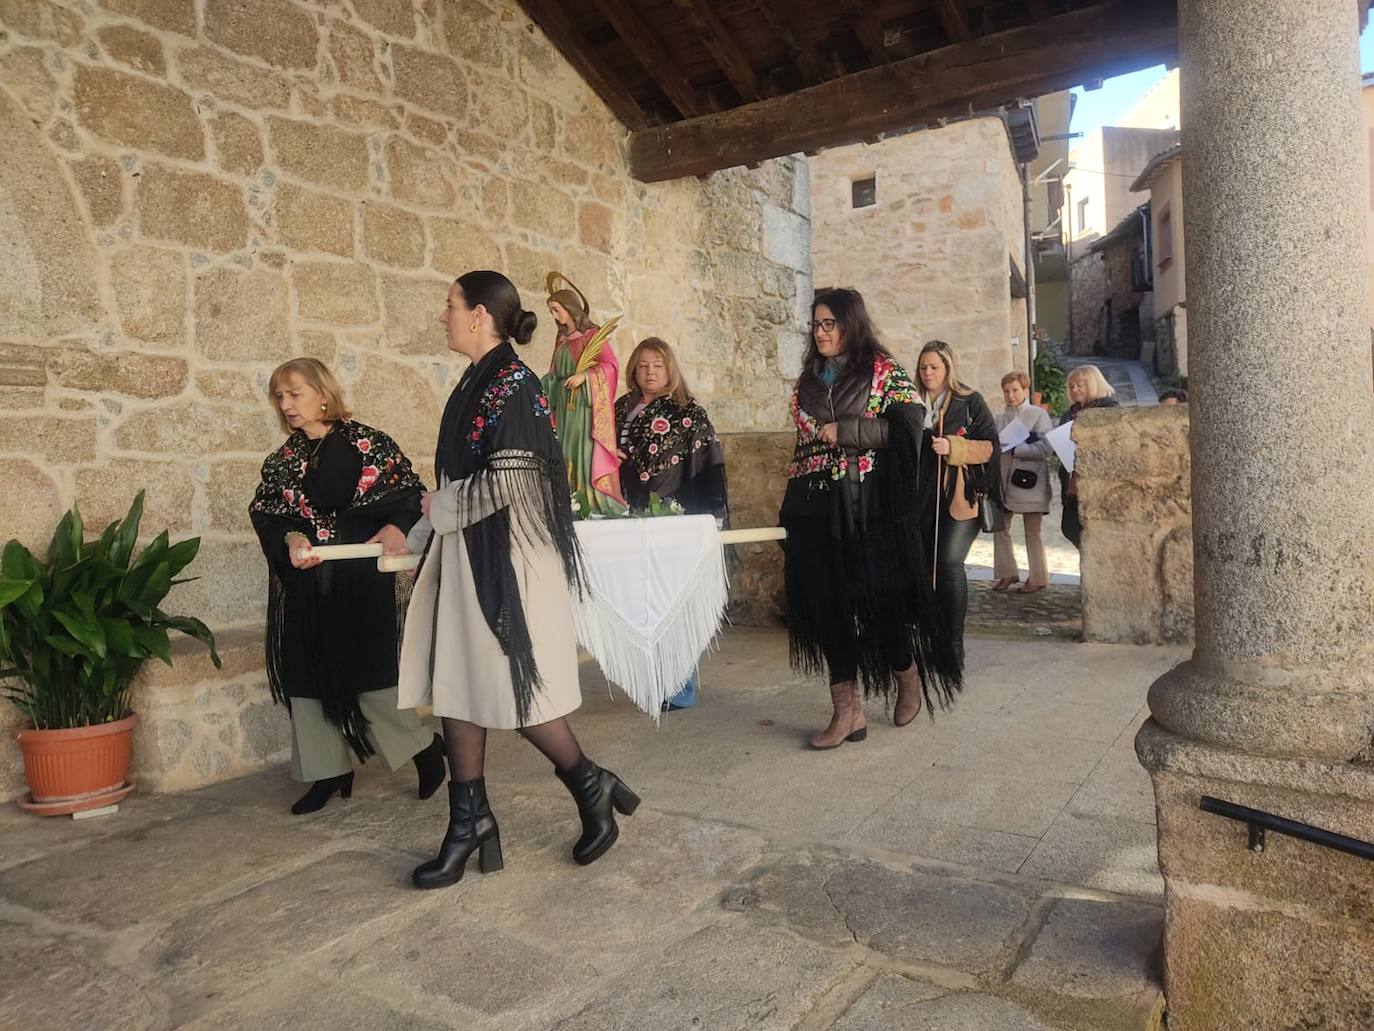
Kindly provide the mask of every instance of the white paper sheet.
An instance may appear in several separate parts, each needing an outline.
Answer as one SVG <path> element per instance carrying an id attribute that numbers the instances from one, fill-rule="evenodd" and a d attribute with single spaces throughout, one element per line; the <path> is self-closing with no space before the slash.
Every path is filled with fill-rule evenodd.
<path id="1" fill-rule="evenodd" d="M 1050 443 L 1064 468 L 1068 473 L 1072 474 L 1074 470 L 1076 444 L 1071 437 L 1073 422 L 1068 422 L 1054 429 L 1045 435 L 1045 439 Z"/>
<path id="2" fill-rule="evenodd" d="M 1028 439 L 1030 431 L 1018 417 L 1013 419 L 998 433 L 1001 444 L 1001 451 L 1006 452 L 1011 450 L 1023 443 Z"/>

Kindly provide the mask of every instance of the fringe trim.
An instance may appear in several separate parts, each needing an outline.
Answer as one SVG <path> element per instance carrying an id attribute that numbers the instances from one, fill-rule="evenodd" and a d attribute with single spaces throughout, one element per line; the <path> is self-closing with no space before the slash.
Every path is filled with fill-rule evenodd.
<path id="1" fill-rule="evenodd" d="M 628 623 L 618 612 L 597 597 L 593 586 L 580 598 L 574 597 L 574 621 L 578 642 L 597 660 L 608 680 L 620 688 L 638 708 L 658 721 L 665 701 L 680 691 L 684 681 L 693 673 L 702 654 L 713 648 L 722 625 L 728 600 L 729 584 L 723 549 L 717 545 L 706 548 L 672 608 L 648 635 Z"/>

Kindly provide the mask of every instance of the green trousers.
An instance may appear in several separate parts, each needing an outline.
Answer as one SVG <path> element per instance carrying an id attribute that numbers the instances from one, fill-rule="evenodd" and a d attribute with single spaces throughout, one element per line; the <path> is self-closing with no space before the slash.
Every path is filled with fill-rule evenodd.
<path id="1" fill-rule="evenodd" d="M 354 757 L 339 728 L 325 718 L 320 703 L 314 699 L 292 698 L 291 703 L 292 743 L 292 778 L 301 782 L 310 782 L 343 775 L 351 770 Z M 369 722 L 368 741 L 394 773 L 432 742 L 433 732 L 425 726 L 414 710 L 397 708 L 397 688 L 392 688 L 362 693 L 359 697 L 362 712 Z"/>

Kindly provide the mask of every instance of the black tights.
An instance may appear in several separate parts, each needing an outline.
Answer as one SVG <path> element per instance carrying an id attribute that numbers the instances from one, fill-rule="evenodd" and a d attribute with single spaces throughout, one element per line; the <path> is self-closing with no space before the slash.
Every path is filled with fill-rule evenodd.
<path id="1" fill-rule="evenodd" d="M 471 722 L 450 718 L 443 718 L 442 723 L 445 748 L 452 776 L 455 781 L 467 781 L 483 777 L 487 729 Z M 552 762 L 558 772 L 566 772 L 578 764 L 582 757 L 580 746 L 566 718 L 559 718 L 549 722 L 519 729 L 519 733 Z"/>
<path id="2" fill-rule="evenodd" d="M 941 609 L 946 613 L 958 653 L 962 659 L 964 649 L 963 644 L 968 594 L 965 562 L 972 545 L 981 531 L 981 523 L 976 517 L 968 520 L 955 520 L 945 514 L 940 521 L 936 568 L 936 598 Z"/>

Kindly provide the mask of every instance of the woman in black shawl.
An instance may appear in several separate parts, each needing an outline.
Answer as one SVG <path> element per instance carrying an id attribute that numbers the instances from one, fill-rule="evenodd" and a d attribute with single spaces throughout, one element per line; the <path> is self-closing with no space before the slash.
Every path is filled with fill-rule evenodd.
<path id="1" fill-rule="evenodd" d="M 487 729 L 515 729 L 547 756 L 577 804 L 584 830 L 572 853 L 581 865 L 597 860 L 619 836 L 613 810 L 629 816 L 640 801 L 616 775 L 585 758 L 566 718 L 580 703 L 577 656 L 572 624 L 570 589 L 580 589 L 580 562 L 563 457 L 554 433 L 551 409 L 538 378 L 517 356 L 511 342 L 527 344 L 537 323 L 508 279 L 494 271 L 473 271 L 453 283 L 441 317 L 449 347 L 472 361 L 446 404 L 435 457 L 439 489 L 422 497 L 423 516 L 408 535 L 409 550 L 424 554 L 408 612 L 401 661 L 400 705 L 429 704 L 441 719 L 450 771 L 450 821 L 437 857 L 413 871 L 416 888 L 439 888 L 458 882 L 472 853 L 480 848 L 483 873 L 501 869 L 500 835 L 485 793 L 484 762 Z"/>
<path id="2" fill-rule="evenodd" d="M 703 407 L 691 395 L 671 347 L 659 337 L 648 337 L 638 344 L 625 368 L 628 391 L 615 402 L 615 424 L 618 430 L 621 486 L 622 494 L 632 511 L 648 509 L 654 497 L 676 502 L 687 515 L 710 514 L 722 529 L 729 523 L 723 446 Z M 698 675 L 695 670 L 678 692 L 663 703 L 664 712 L 690 708 L 696 703 Z"/>
<path id="3" fill-rule="evenodd" d="M 893 719 L 898 727 L 911 723 L 924 703 L 948 704 L 961 682 L 953 641 L 934 602 L 921 525 L 917 521 L 920 463 L 933 460 L 919 449 L 924 412 L 910 378 L 879 342 L 859 293 L 840 288 L 818 294 L 813 305 L 812 338 L 791 402 L 798 437 L 779 520 L 788 535 L 784 543 L 787 616 L 793 666 L 803 672 L 829 671 L 833 716 L 826 729 L 809 740 L 812 748 L 825 749 L 864 740 L 867 730 L 857 681 L 862 680 L 864 694 L 894 700 Z"/>
<path id="4" fill-rule="evenodd" d="M 379 542 L 391 553 L 405 552 L 405 535 L 420 516 L 421 483 L 404 454 L 386 434 L 350 419 L 336 379 L 321 361 L 299 357 L 281 365 L 271 375 L 268 391 L 288 440 L 265 460 L 249 514 L 270 568 L 266 646 L 269 681 L 273 696 L 292 712 L 294 778 L 315 783 L 291 808 L 296 815 L 320 810 L 336 792 L 348 799 L 353 779 L 349 750 L 362 762 L 378 751 L 393 771 L 413 758 L 418 769 L 420 798 L 432 796 L 444 780 L 441 742 L 423 727 L 415 713 L 397 711 L 397 617 L 394 575 L 379 573 L 374 562 L 325 563 L 306 553 L 311 546 Z"/>

